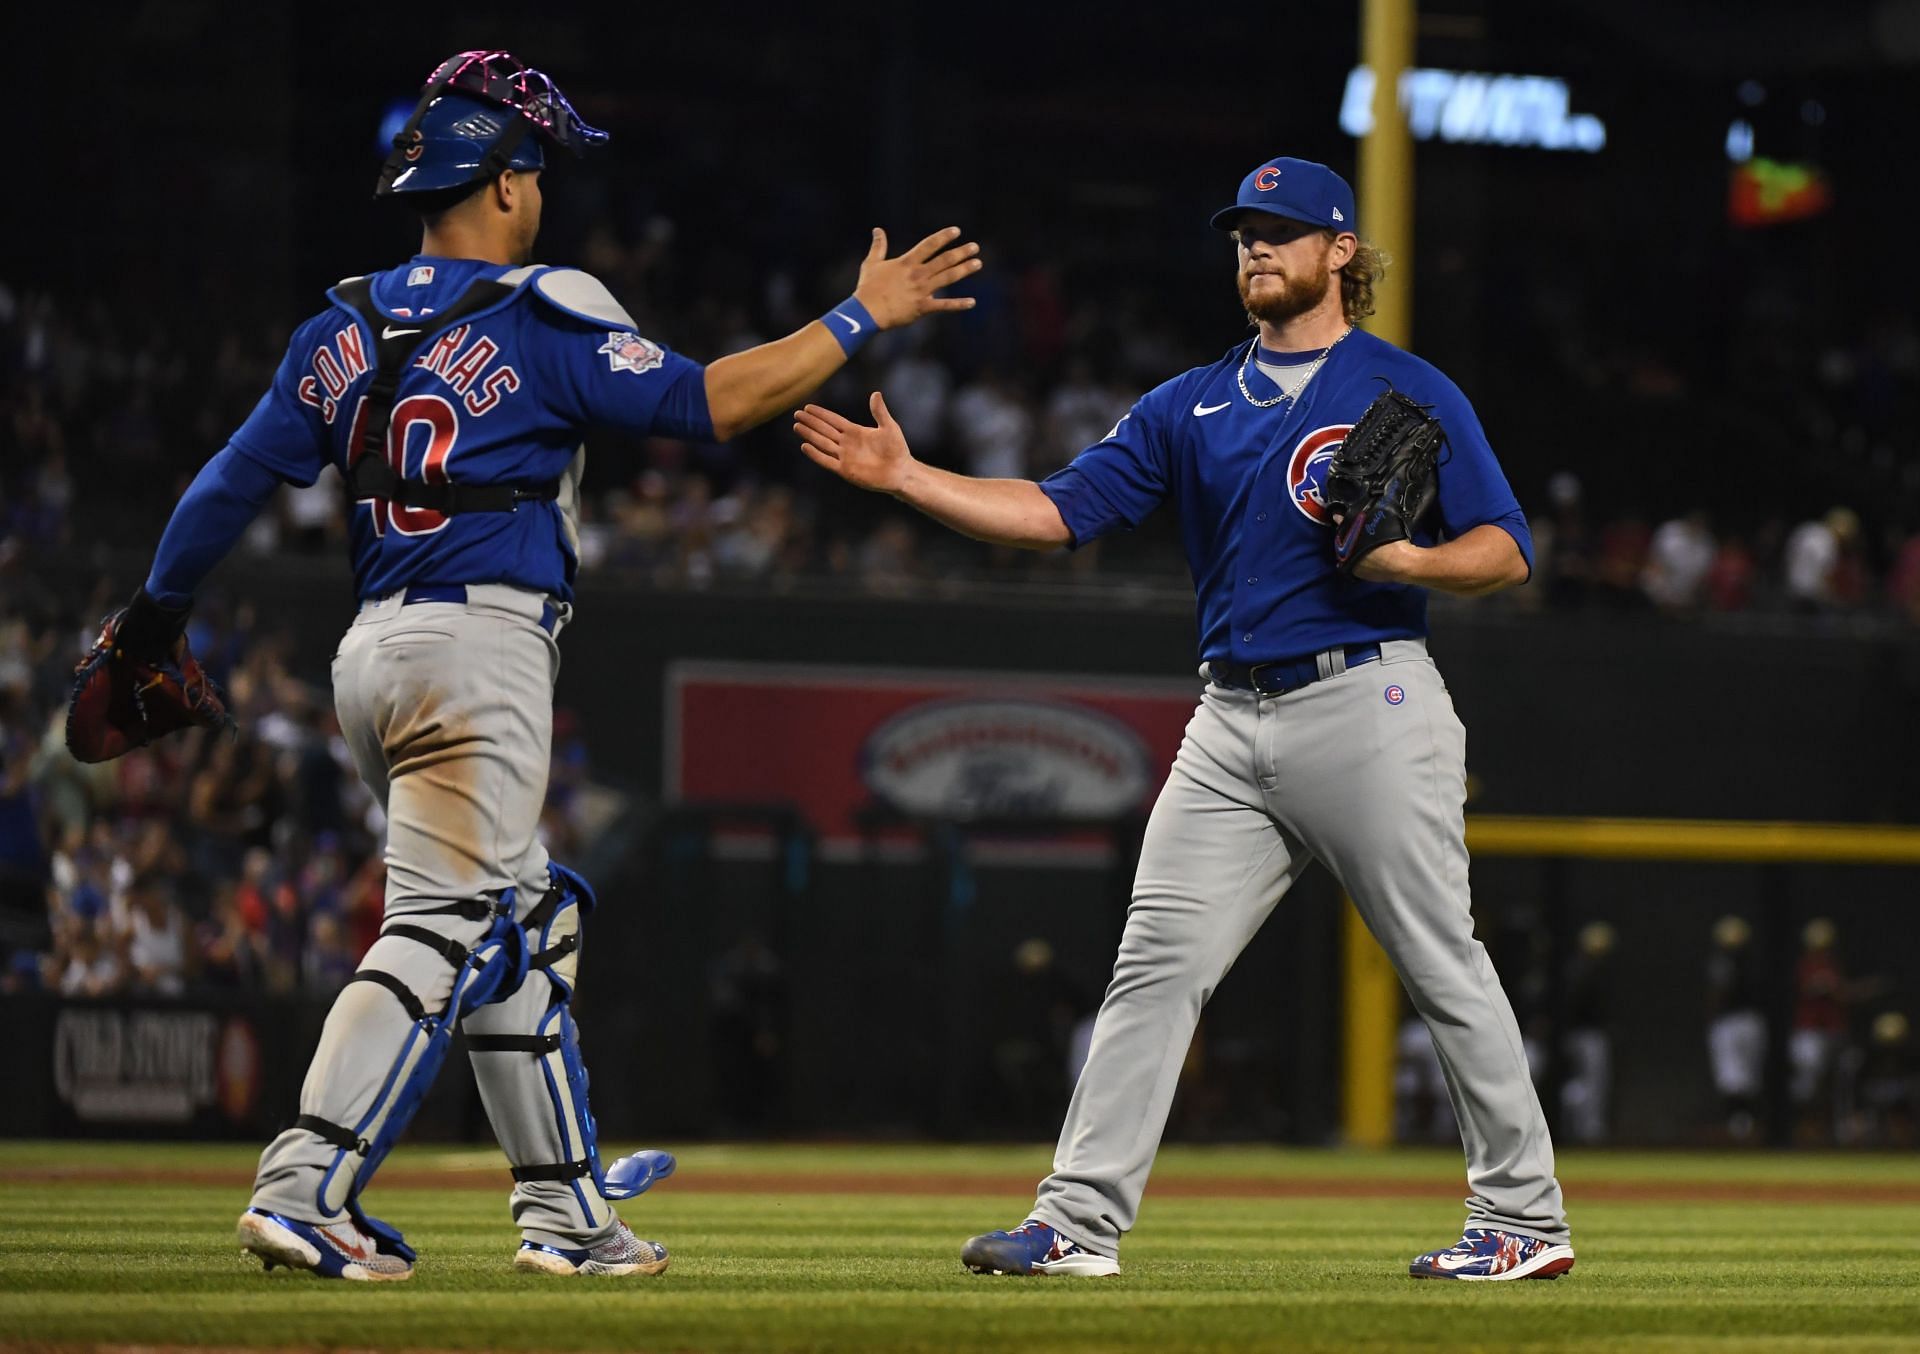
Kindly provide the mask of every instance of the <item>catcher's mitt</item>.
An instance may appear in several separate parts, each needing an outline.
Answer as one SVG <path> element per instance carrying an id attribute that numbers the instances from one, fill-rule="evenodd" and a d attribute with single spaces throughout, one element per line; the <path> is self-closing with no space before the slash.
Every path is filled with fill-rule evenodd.
<path id="1" fill-rule="evenodd" d="M 1339 569 L 1349 575 L 1362 557 L 1384 544 L 1410 538 L 1437 496 L 1437 464 L 1445 436 L 1442 426 L 1420 403 L 1390 388 L 1375 399 L 1336 450 L 1323 481 L 1322 498 L 1338 524 L 1333 541 Z"/>
<path id="2" fill-rule="evenodd" d="M 108 616 L 94 645 L 78 664 L 65 730 L 67 748 L 78 761 L 92 763 L 111 760 L 176 730 L 190 726 L 231 728 L 225 692 L 206 674 L 183 638 L 187 610 L 161 607 L 142 588 L 128 606 Z"/>

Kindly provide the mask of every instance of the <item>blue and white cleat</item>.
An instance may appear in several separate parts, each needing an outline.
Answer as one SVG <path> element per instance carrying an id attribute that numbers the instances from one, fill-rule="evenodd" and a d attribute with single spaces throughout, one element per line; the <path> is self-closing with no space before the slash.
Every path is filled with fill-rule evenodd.
<path id="1" fill-rule="evenodd" d="M 414 1267 L 409 1259 L 386 1248 L 378 1238 L 360 1229 L 350 1218 L 326 1225 L 305 1222 L 251 1207 L 239 1219 L 236 1236 L 244 1252 L 259 1257 L 270 1272 L 276 1265 L 312 1272 L 318 1277 L 359 1281 L 400 1281 L 410 1279 Z"/>
<path id="2" fill-rule="evenodd" d="M 1576 1259 L 1571 1246 L 1512 1232 L 1476 1227 L 1465 1230 L 1462 1240 L 1451 1247 L 1416 1256 L 1408 1271 L 1414 1278 L 1495 1281 L 1527 1279 L 1555 1279 L 1572 1268 Z"/>
<path id="3" fill-rule="evenodd" d="M 1011 1231 L 999 1230 L 971 1238 L 962 1248 L 961 1257 L 965 1268 L 980 1274 L 1029 1275 L 1062 1275 L 1086 1277 L 1118 1276 L 1120 1268 L 1116 1259 L 1093 1253 L 1057 1232 L 1049 1225 L 1031 1219 Z"/>
<path id="4" fill-rule="evenodd" d="M 519 1270 L 561 1276 L 600 1276 L 657 1275 L 669 1266 L 669 1254 L 661 1243 L 637 1238 L 622 1220 L 614 1235 L 591 1248 L 569 1249 L 523 1240 L 514 1260 L 514 1267 Z"/>

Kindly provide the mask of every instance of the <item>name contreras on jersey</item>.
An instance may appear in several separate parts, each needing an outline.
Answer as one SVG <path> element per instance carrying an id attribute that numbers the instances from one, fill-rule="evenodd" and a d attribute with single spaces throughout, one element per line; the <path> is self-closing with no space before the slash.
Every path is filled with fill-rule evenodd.
<path id="1" fill-rule="evenodd" d="M 465 412 L 477 417 L 487 415 L 507 395 L 520 389 L 522 379 L 512 366 L 503 362 L 489 369 L 501 352 L 497 343 L 483 334 L 468 344 L 471 326 L 462 324 L 442 335 L 412 362 L 413 367 L 430 371 L 461 396 Z M 339 401 L 356 379 L 370 370 L 364 334 L 358 325 L 348 325 L 316 349 L 312 361 L 314 374 L 299 381 L 298 394 L 302 402 L 320 411 L 325 422 L 332 425 L 339 410 Z"/>

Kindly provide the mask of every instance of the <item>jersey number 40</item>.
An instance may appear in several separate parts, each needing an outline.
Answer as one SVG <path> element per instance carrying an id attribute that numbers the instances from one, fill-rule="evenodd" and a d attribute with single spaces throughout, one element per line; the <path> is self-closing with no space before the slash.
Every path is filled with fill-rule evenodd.
<path id="1" fill-rule="evenodd" d="M 399 477 L 432 484 L 448 482 L 447 463 L 458 437 L 459 419 L 450 402 L 434 394 L 408 396 L 393 407 L 384 447 L 386 459 Z M 429 535 L 444 529 L 450 518 L 434 509 L 408 506 L 382 498 L 358 500 L 371 505 L 375 534 L 383 537 L 391 530 L 405 536 Z M 349 435 L 348 447 L 361 447 L 366 405 L 364 396 L 358 405 Z M 408 440 L 420 441 L 415 429 L 424 429 L 425 446 L 413 475 L 408 476 Z"/>

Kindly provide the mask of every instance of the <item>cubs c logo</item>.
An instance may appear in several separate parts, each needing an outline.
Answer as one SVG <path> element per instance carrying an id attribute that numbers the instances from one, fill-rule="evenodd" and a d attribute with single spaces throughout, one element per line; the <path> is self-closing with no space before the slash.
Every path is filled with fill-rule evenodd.
<path id="1" fill-rule="evenodd" d="M 1384 698 L 1389 705 L 1397 706 L 1403 703 L 1405 699 L 1405 693 L 1402 687 L 1396 684 L 1387 686 L 1384 693 Z"/>
<path id="2" fill-rule="evenodd" d="M 1277 167 L 1269 165 L 1264 167 L 1256 173 L 1254 185 L 1257 191 L 1264 192 L 1272 191 L 1277 185 L 1281 172 Z"/>
<path id="3" fill-rule="evenodd" d="M 1337 449 L 1353 424 L 1324 426 L 1307 434 L 1294 449 L 1288 467 L 1289 495 L 1295 507 L 1314 524 L 1326 526 L 1333 525 L 1322 494 L 1326 471 Z"/>

